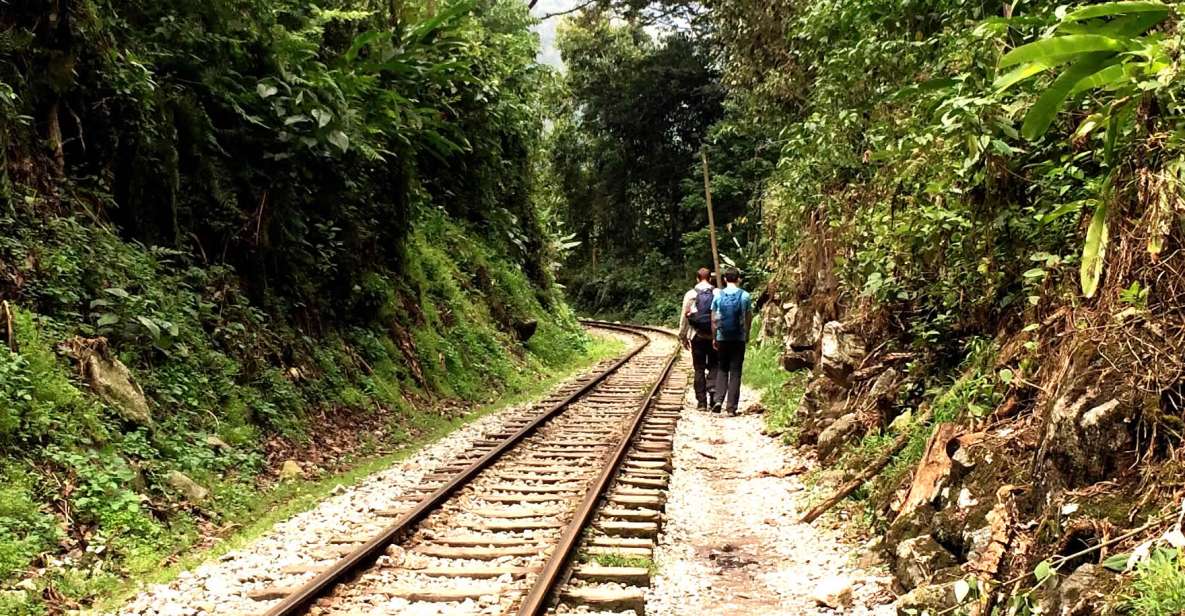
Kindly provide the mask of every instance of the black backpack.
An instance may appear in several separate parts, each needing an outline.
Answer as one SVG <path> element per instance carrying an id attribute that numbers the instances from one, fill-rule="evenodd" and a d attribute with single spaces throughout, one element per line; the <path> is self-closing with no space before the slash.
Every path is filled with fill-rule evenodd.
<path id="1" fill-rule="evenodd" d="M 697 291 L 695 302 L 696 311 L 690 315 L 689 320 L 692 326 L 697 332 L 706 336 L 710 336 L 711 332 L 711 307 L 714 295 L 714 291 L 711 287 Z"/>

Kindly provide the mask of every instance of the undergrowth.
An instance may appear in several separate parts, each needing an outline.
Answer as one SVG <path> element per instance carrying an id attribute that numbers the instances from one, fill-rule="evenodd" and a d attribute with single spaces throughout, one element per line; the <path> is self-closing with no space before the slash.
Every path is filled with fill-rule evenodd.
<path id="1" fill-rule="evenodd" d="M 589 358 L 614 352 L 610 343 L 591 344 L 554 291 L 534 286 L 515 263 L 472 229 L 427 210 L 410 234 L 404 275 L 374 273 L 339 300 L 352 321 L 301 325 L 273 317 L 242 291 L 230 269 L 201 264 L 179 253 L 124 241 L 109 230 L 65 216 L 40 220 L 0 218 L 0 226 L 12 231 L 0 239 L 0 266 L 25 278 L 21 301 L 12 303 L 15 351 L 0 343 L 0 582 L 12 590 L 0 596 L 0 615 L 9 616 L 87 605 L 119 589 L 126 578 L 152 575 L 214 528 L 230 529 L 251 520 L 266 519 L 305 492 L 287 483 L 268 491 L 269 451 L 280 443 L 288 451 L 322 447 L 323 424 L 368 426 L 347 439 L 354 462 L 399 451 L 456 428 L 472 408 L 518 392 L 538 391 L 543 376 L 561 373 Z M 102 338 L 143 389 L 152 417 L 145 422 L 130 416 L 119 404 L 95 395 L 67 350 L 73 340 Z M 174 488 L 168 477 L 180 472 L 209 491 L 200 502 Z M 539 324 L 526 345 L 514 338 L 513 325 L 529 319 Z"/>
<path id="2" fill-rule="evenodd" d="M 653 575 L 657 570 L 656 563 L 650 558 L 642 556 L 633 556 L 615 553 L 601 553 L 595 554 L 581 553 L 578 558 L 581 562 L 589 562 L 606 567 L 619 567 L 640 568 L 648 570 Z"/>
<path id="3" fill-rule="evenodd" d="M 809 375 L 808 371 L 787 372 L 781 368 L 781 347 L 776 344 L 751 344 L 747 352 L 743 375 L 743 383 L 761 393 L 761 403 L 765 409 L 766 433 L 780 435 L 788 442 L 794 438 L 795 413 L 802 398 Z M 760 323 L 755 323 L 754 330 L 759 331 Z"/>
<path id="4" fill-rule="evenodd" d="M 1139 616 L 1176 616 L 1185 613 L 1185 562 L 1182 558 L 1180 550 L 1169 550 L 1155 549 L 1149 558 L 1138 565 L 1135 571 L 1135 577 L 1121 606 L 1126 612 Z"/>
<path id="5" fill-rule="evenodd" d="M 879 507 L 888 502 L 925 453 L 925 449 L 937 426 L 943 423 L 968 421 L 984 417 L 1000 402 L 1005 384 L 999 375 L 991 370 L 997 351 L 996 347 L 987 339 L 973 339 L 967 346 L 965 358 L 959 367 L 960 375 L 952 381 L 943 382 L 940 377 L 931 378 L 933 384 L 919 392 L 904 391 L 899 393 L 900 398 L 916 393 L 922 402 L 915 408 L 908 408 L 889 426 L 882 430 L 870 431 L 858 441 L 845 449 L 839 461 L 840 466 L 858 472 L 886 452 L 903 432 L 910 436 L 906 445 L 874 479 L 852 494 L 856 500 L 868 499 L 870 507 Z M 921 421 L 927 407 L 932 409 L 929 420 Z M 917 372 L 919 366 L 910 368 Z"/>

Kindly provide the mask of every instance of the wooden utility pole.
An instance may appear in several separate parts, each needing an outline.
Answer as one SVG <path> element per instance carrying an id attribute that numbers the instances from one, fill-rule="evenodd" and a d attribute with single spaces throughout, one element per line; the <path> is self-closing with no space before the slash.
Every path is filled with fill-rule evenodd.
<path id="1" fill-rule="evenodd" d="M 716 279 L 717 288 L 721 289 L 724 287 L 718 252 L 710 185 L 708 160 L 706 152 L 706 148 L 701 148 L 701 156 L 703 167 L 704 184 L 705 194 L 708 216 L 711 248 Z"/>

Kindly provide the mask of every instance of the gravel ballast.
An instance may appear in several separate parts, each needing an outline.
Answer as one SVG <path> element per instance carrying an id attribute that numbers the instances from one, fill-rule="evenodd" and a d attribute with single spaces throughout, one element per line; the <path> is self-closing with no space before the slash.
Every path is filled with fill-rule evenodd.
<path id="1" fill-rule="evenodd" d="M 796 523 L 807 505 L 800 473 L 811 467 L 811 457 L 762 433 L 763 418 L 759 415 L 732 417 L 699 413 L 690 402 L 676 431 L 673 468 L 661 542 L 655 554 L 657 573 L 647 594 L 647 616 L 735 616 L 844 614 L 886 616 L 893 614 L 888 575 L 883 571 L 865 571 L 853 564 L 861 549 L 847 542 L 841 529 Z M 397 508 L 398 498 L 424 482 L 424 475 L 469 450 L 475 440 L 497 430 L 519 407 L 512 407 L 480 418 L 425 448 L 407 460 L 339 490 L 312 509 L 285 520 L 251 543 L 181 574 L 170 583 L 148 586 L 116 613 L 125 616 L 169 615 L 186 616 L 257 614 L 265 604 L 252 599 L 249 594 L 265 589 L 298 586 L 315 574 L 298 570 L 311 564 L 327 564 L 342 553 L 341 537 L 373 534 L 391 520 L 374 517 L 373 511 Z M 432 614 L 483 614 L 475 605 L 454 604 L 447 612 L 425 611 Z M 823 606 L 826 592 L 839 596 L 837 608 Z M 747 408 L 757 397 L 747 390 L 741 408 Z"/>

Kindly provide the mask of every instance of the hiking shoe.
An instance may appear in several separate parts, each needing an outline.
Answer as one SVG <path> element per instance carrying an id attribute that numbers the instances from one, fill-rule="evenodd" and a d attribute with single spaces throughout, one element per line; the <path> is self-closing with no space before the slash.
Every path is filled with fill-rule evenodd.
<path id="1" fill-rule="evenodd" d="M 722 409 L 722 405 L 719 403 L 714 403 L 711 408 L 711 412 L 716 414 L 721 413 Z"/>
<path id="2" fill-rule="evenodd" d="M 729 416 L 736 416 L 739 414 L 737 409 L 735 408 L 731 408 L 726 411 Z"/>
<path id="3" fill-rule="evenodd" d="M 707 404 L 703 402 L 698 402 L 697 405 L 696 410 L 699 412 L 705 412 L 709 409 L 708 408 Z"/>

